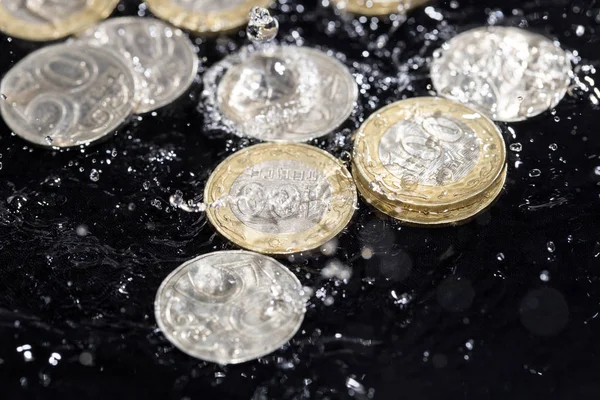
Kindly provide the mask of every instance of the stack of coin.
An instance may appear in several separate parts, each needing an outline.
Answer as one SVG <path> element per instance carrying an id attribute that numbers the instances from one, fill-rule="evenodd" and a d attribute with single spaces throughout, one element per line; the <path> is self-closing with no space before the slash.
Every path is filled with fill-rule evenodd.
<path id="1" fill-rule="evenodd" d="M 341 162 L 326 152 L 315 147 L 302 144 L 280 144 L 266 143 L 252 146 L 235 153 L 226 159 L 214 170 L 206 184 L 204 198 L 208 206 L 207 215 L 214 227 L 225 237 L 241 247 L 266 254 L 291 254 L 313 249 L 321 246 L 341 232 L 346 226 L 354 213 L 357 197 L 351 175 Z"/>
<path id="2" fill-rule="evenodd" d="M 428 2 L 430 0 L 332 0 L 333 3 L 338 9 L 347 11 L 356 14 L 370 16 L 383 16 L 392 14 L 403 13 Z"/>
<path id="3" fill-rule="evenodd" d="M 460 103 L 441 98 L 423 97 L 396 102 L 378 111 L 365 121 L 356 134 L 353 157 L 353 175 L 359 191 L 366 201 L 381 211 L 408 224 L 430 226 L 452 225 L 467 221 L 489 206 L 502 190 L 506 177 L 506 154 L 504 141 L 498 128 L 489 118 Z"/>

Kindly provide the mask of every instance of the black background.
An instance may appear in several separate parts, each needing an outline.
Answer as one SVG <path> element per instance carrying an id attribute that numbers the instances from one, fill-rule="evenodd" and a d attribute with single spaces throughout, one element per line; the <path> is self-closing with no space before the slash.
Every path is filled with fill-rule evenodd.
<path id="1" fill-rule="evenodd" d="M 107 141 L 81 150 L 55 151 L 34 147 L 0 126 L 0 399 L 144 399 L 302 399 L 368 399 L 600 399 L 600 285 L 599 188 L 600 178 L 600 118 L 592 97 L 600 55 L 600 3 L 594 0 L 460 0 L 452 2 L 433 1 L 434 9 L 417 8 L 395 29 L 389 21 L 345 19 L 314 1 L 283 2 L 273 9 L 280 22 L 280 40 L 339 52 L 361 84 L 360 106 L 336 134 L 313 143 L 348 161 L 349 135 L 373 110 L 402 98 L 431 94 L 427 57 L 447 39 L 468 28 L 493 23 L 527 28 L 559 40 L 564 48 L 578 53 L 575 69 L 579 83 L 554 111 L 522 123 L 500 124 L 508 145 L 521 143 L 522 151 L 508 151 L 508 182 L 495 207 L 463 227 L 438 229 L 409 228 L 381 217 L 362 203 L 332 257 L 314 254 L 281 260 L 320 295 L 312 298 L 302 328 L 288 346 L 258 361 L 224 367 L 196 360 L 173 348 L 156 327 L 152 301 L 163 278 L 184 261 L 209 251 L 235 248 L 215 233 L 203 214 L 171 209 L 168 197 L 180 189 L 187 199 L 199 196 L 212 169 L 228 154 L 252 142 L 229 135 L 203 118 L 200 77 L 186 96 L 153 114 L 133 118 Z M 242 34 L 218 39 L 196 39 L 201 63 L 200 72 L 247 42 Z M 45 45 L 2 37 L 0 68 L 2 74 L 32 50 Z M 319 270 L 334 258 L 353 268 L 348 283 L 323 278 Z M 150 15 L 134 1 L 122 2 L 114 15 Z M 375 256 L 365 261 L 360 252 L 368 245 Z M 100 171 L 98 181 L 89 179 L 93 169 Z"/>

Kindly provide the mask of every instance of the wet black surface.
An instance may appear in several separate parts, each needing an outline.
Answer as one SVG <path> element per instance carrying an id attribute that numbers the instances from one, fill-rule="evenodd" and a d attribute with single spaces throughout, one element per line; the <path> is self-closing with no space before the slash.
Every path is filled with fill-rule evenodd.
<path id="1" fill-rule="evenodd" d="M 313 1 L 286 2 L 277 6 L 281 39 L 340 52 L 361 85 L 360 107 L 336 135 L 314 143 L 347 160 L 350 134 L 373 110 L 401 98 L 430 94 L 427 61 L 434 49 L 457 32 L 488 23 L 525 27 L 558 39 L 566 49 L 578 52 L 576 71 L 580 84 L 555 110 L 526 122 L 501 125 L 508 145 L 515 144 L 509 154 L 509 178 L 503 194 L 493 208 L 466 226 L 431 230 L 403 227 L 379 216 L 363 204 L 341 238 L 335 256 L 307 255 L 284 261 L 315 293 L 300 331 L 288 346 L 258 361 L 223 367 L 195 360 L 174 349 L 157 329 L 153 313 L 154 294 L 164 277 L 183 261 L 210 251 L 235 248 L 215 233 L 202 214 L 171 209 L 168 198 L 179 189 L 187 199 L 200 195 L 209 172 L 228 154 L 250 143 L 208 126 L 198 105 L 202 88 L 199 78 L 187 97 L 153 115 L 136 117 L 105 142 L 83 150 L 57 151 L 35 148 L 0 126 L 0 399 L 118 399 L 122 398 L 203 399 L 346 399 L 600 399 L 599 361 L 600 307 L 600 239 L 599 235 L 600 157 L 599 115 L 594 96 L 595 69 L 600 62 L 600 5 L 597 1 L 521 0 L 464 0 L 451 2 L 433 1 L 434 9 L 417 9 L 395 29 L 389 21 L 344 19 Z M 203 70 L 246 42 L 242 37 L 198 41 Z M 2 37 L 1 73 L 33 49 L 44 46 Z M 348 283 L 322 278 L 320 270 L 334 258 L 353 268 Z M 126 2 L 115 15 L 147 14 L 134 2 Z M 370 247 L 374 256 L 365 260 L 363 248 Z M 392 29 L 388 42 L 380 39 Z"/>

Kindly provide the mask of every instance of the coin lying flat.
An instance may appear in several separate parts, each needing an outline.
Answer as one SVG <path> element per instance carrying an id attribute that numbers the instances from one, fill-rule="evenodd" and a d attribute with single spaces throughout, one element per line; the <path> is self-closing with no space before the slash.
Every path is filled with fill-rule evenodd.
<path id="1" fill-rule="evenodd" d="M 299 142 L 326 135 L 332 132 L 348 118 L 354 108 L 358 93 L 357 84 L 348 70 L 342 63 L 320 51 L 308 48 L 291 46 L 275 46 L 263 51 L 239 53 L 226 59 L 212 69 L 205 77 L 205 87 L 214 87 L 220 71 L 225 71 L 218 83 L 216 99 L 209 98 L 209 102 L 214 102 L 228 124 L 237 135 L 253 137 L 264 141 L 287 142 Z"/>
<path id="2" fill-rule="evenodd" d="M 196 75 L 198 66 L 198 59 L 193 46 L 189 39 L 178 29 L 174 29 L 166 24 L 156 19 L 133 17 L 123 17 L 110 19 L 85 32 L 80 38 L 90 44 L 109 47 L 119 51 L 130 63 L 133 69 L 136 80 L 136 92 L 138 99 L 136 113 L 143 113 L 151 111 L 169 104 L 185 93 L 192 83 Z"/>
<path id="3" fill-rule="evenodd" d="M 455 209 L 471 203 L 501 177 L 506 161 L 505 145 L 499 129 L 487 117 L 460 103 L 436 97 L 423 97 L 400 101 L 382 108 L 365 121 L 355 136 L 353 162 L 355 180 L 370 190 L 372 196 L 384 202 L 390 202 L 405 209 L 420 210 L 428 212 Z"/>
<path id="4" fill-rule="evenodd" d="M 335 5 L 340 9 L 348 11 L 355 14 L 370 16 L 382 16 L 397 13 L 402 13 L 424 4 L 430 0 L 332 0 Z"/>
<path id="5" fill-rule="evenodd" d="M 113 132 L 132 112 L 134 105 L 134 79 L 131 70 L 122 57 L 116 53 L 106 49 L 71 43 L 48 46 L 29 55 L 16 64 L 3 78 L 0 87 L 4 100 L 0 102 L 0 108 L 3 118 L 7 124 L 16 134 L 33 143 L 45 146 L 67 147 L 86 144 L 99 139 Z"/>
<path id="6" fill-rule="evenodd" d="M 0 5 L 0 30 L 9 35 L 23 39 L 37 41 L 55 40 L 83 30 L 100 20 L 104 19 L 110 15 L 118 3 L 118 0 L 1 0 Z"/>
<path id="7" fill-rule="evenodd" d="M 571 78 L 572 66 L 566 53 L 558 45 L 541 35 L 510 27 L 483 27 L 464 32 L 443 45 L 442 49 L 435 51 L 431 69 L 431 78 L 435 88 L 440 95 L 468 104 L 498 121 L 512 122 L 524 120 L 540 114 L 557 105 L 566 94 Z"/>
<path id="8" fill-rule="evenodd" d="M 206 184 L 204 200 L 208 205 L 207 214 L 210 221 L 221 234 L 241 247 L 266 254 L 290 254 L 317 248 L 339 234 L 346 226 L 354 213 L 357 197 L 351 175 L 339 160 L 318 148 L 302 144 L 259 144 L 242 150 L 229 157 L 216 168 Z"/>
<path id="9" fill-rule="evenodd" d="M 410 206 L 399 205 L 384 198 L 377 197 L 369 187 L 367 183 L 363 182 L 360 178 L 355 179 L 356 185 L 359 191 L 366 202 L 385 214 L 399 220 L 408 225 L 433 227 L 450 226 L 463 224 L 468 222 L 491 206 L 501 193 L 505 183 L 507 175 L 506 166 L 499 178 L 488 189 L 468 203 L 456 206 L 456 208 L 450 208 L 442 210 L 432 211 L 420 209 L 411 209 Z M 354 170 L 355 177 L 359 176 Z"/>
<path id="10" fill-rule="evenodd" d="M 148 6 L 152 13 L 178 27 L 201 34 L 207 34 L 231 31 L 247 23 L 249 18 L 248 14 L 251 8 L 255 6 L 266 7 L 270 4 L 272 0 L 147 0 Z"/>
<path id="11" fill-rule="evenodd" d="M 300 283 L 293 273 L 272 258 L 258 254 L 244 251 L 223 251 L 203 255 L 184 263 L 170 274 L 163 282 L 157 292 L 155 303 L 155 314 L 158 325 L 169 341 L 182 351 L 196 358 L 221 364 L 233 364 L 248 361 L 271 353 L 289 341 L 297 332 L 303 320 L 305 311 L 305 301 Z"/>

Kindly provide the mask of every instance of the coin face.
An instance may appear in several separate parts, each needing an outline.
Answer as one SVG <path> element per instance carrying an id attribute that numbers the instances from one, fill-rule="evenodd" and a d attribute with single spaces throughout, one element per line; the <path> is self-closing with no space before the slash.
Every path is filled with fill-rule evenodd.
<path id="1" fill-rule="evenodd" d="M 346 10 L 352 13 L 370 16 L 382 16 L 397 13 L 402 13 L 419 6 L 428 2 L 430 0 L 332 0 L 333 2 L 339 9 Z"/>
<path id="2" fill-rule="evenodd" d="M 118 54 L 106 49 L 71 43 L 48 46 L 29 55 L 16 64 L 3 78 L 0 87 L 4 99 L 0 104 L 1 115 L 7 124 L 16 134 L 33 143 L 45 146 L 67 147 L 86 144 L 99 139 L 113 132 L 132 112 L 134 105 L 134 79 L 130 68 Z"/>
<path id="3" fill-rule="evenodd" d="M 333 156 L 315 147 L 301 144 L 260 144 L 239 151 L 222 162 L 211 175 L 206 185 L 204 199 L 208 205 L 207 214 L 210 221 L 221 234 L 241 247 L 267 254 L 287 254 L 314 249 L 329 241 L 344 229 L 353 215 L 356 203 L 356 191 L 348 170 Z"/>
<path id="4" fill-rule="evenodd" d="M 271 0 L 147 0 L 148 5 L 153 14 L 181 28 L 201 34 L 207 34 L 234 30 L 248 22 L 249 16 L 249 12 L 253 6 L 267 7 L 271 2 Z"/>
<path id="5" fill-rule="evenodd" d="M 174 29 L 159 20 L 148 18 L 128 17 L 110 19 L 87 31 L 80 38 L 93 45 L 106 46 L 119 51 L 130 63 L 133 69 L 136 80 L 136 94 L 138 98 L 136 113 L 145 113 L 169 104 L 185 93 L 192 83 L 197 72 L 198 60 L 192 44 L 188 38 L 178 29 Z"/>
<path id="6" fill-rule="evenodd" d="M 295 335 L 303 321 L 305 310 L 305 300 L 300 282 L 286 267 L 269 257 L 245 251 L 223 251 L 203 255 L 185 263 L 172 272 L 163 282 L 157 292 L 155 303 L 155 314 L 158 325 L 169 341 L 182 351 L 196 358 L 221 364 L 233 364 L 248 361 L 268 354 L 278 349 Z"/>
<path id="7" fill-rule="evenodd" d="M 18 38 L 37 41 L 54 40 L 80 31 L 109 16 L 118 4 L 118 0 L 0 0 L 0 30 L 7 34 Z"/>
<path id="8" fill-rule="evenodd" d="M 302 47 L 278 46 L 265 51 L 240 53 L 225 60 L 215 68 L 225 71 L 219 82 L 215 101 L 217 107 L 225 119 L 224 123 L 230 125 L 233 131 L 239 135 L 253 137 L 264 141 L 287 142 L 299 142 L 326 135 L 332 132 L 348 118 L 354 108 L 358 93 L 357 84 L 348 70 L 342 63 L 320 51 Z M 214 86 L 213 80 L 218 79 L 218 74 L 213 72 L 206 75 L 206 87 Z"/>
<path id="9" fill-rule="evenodd" d="M 557 105 L 566 94 L 571 78 L 572 70 L 571 63 L 566 53 L 555 43 L 541 35 L 510 27 L 482 27 L 465 32 L 452 39 L 435 52 L 431 68 L 431 78 L 437 92 L 441 95 L 469 105 L 485 113 L 494 120 L 509 122 L 520 121 L 540 114 Z"/>
<path id="10" fill-rule="evenodd" d="M 389 201 L 385 199 L 375 197 L 373 191 L 369 189 L 367 184 L 359 179 L 356 180 L 356 185 L 366 202 L 372 205 L 380 211 L 401 221 L 405 224 L 415 226 L 432 227 L 453 226 L 463 224 L 468 222 L 491 206 L 501 193 L 505 183 L 507 175 L 507 169 L 505 167 L 499 178 L 485 191 L 468 203 L 462 204 L 452 208 L 434 211 L 427 211 L 410 208 L 411 206 L 400 205 Z"/>
<path id="11" fill-rule="evenodd" d="M 373 114 L 361 127 L 355 136 L 354 158 L 355 178 L 359 177 L 377 197 L 417 209 L 438 210 L 456 208 L 458 204 L 471 202 L 473 198 L 487 190 L 491 184 L 497 180 L 504 168 L 506 156 L 504 141 L 498 129 L 491 120 L 470 108 L 454 101 L 432 97 L 424 97 L 400 101 L 387 106 Z"/>

